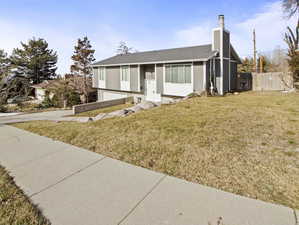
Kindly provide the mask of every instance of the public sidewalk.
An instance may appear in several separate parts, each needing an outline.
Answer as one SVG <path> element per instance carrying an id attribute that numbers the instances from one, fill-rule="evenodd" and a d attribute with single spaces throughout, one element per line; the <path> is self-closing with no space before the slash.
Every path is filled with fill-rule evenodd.
<path id="1" fill-rule="evenodd" d="M 41 112 L 33 113 L 19 113 L 15 114 L 9 113 L 1 113 L 0 116 L 0 124 L 16 123 L 23 122 L 41 120 L 58 120 L 65 116 L 69 116 L 72 115 L 72 110 L 58 110 L 56 111 Z"/>
<path id="2" fill-rule="evenodd" d="M 40 208 L 45 216 L 55 225 L 115 225 L 119 224 L 134 225 L 216 225 L 220 216 L 225 225 L 295 225 L 297 216 L 295 211 L 289 208 L 239 196 L 212 188 L 196 184 L 138 167 L 116 160 L 76 147 L 9 126 L 0 124 L 0 164 L 6 168 L 14 178 L 17 184 Z"/>

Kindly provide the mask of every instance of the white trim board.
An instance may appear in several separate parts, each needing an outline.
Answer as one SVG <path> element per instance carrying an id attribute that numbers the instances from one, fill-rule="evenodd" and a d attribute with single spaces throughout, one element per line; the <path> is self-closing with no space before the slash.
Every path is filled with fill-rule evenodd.
<path id="1" fill-rule="evenodd" d="M 210 56 L 207 58 L 192 59 L 176 60 L 162 61 L 148 62 L 144 62 L 128 63 L 110 64 L 102 64 L 96 65 L 92 65 L 90 66 L 94 68 L 96 67 L 100 67 L 117 66 L 121 66 L 138 65 L 155 64 L 173 63 L 179 63 L 183 62 L 187 63 L 208 61 L 212 56 Z"/>

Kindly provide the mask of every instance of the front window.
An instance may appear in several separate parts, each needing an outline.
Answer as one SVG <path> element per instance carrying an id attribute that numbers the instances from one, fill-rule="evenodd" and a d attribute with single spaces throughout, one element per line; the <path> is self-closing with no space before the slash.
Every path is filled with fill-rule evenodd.
<path id="1" fill-rule="evenodd" d="M 122 66 L 121 69 L 121 81 L 129 81 L 129 66 Z"/>
<path id="2" fill-rule="evenodd" d="M 173 64 L 175 65 L 166 65 L 165 70 L 166 74 L 165 81 L 167 83 L 191 83 L 191 66 L 190 64 L 182 65 L 177 64 L 179 65 Z"/>
<path id="3" fill-rule="evenodd" d="M 101 68 L 100 66 L 98 74 L 98 79 L 101 80 L 105 80 L 105 76 L 104 72 L 105 74 L 105 70 L 102 66 Z"/>

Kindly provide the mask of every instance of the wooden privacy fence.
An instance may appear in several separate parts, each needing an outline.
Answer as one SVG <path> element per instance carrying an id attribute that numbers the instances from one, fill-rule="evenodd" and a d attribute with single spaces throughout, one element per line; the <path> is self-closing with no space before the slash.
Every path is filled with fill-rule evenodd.
<path id="1" fill-rule="evenodd" d="M 98 109 L 103 108 L 110 107 L 112 106 L 124 104 L 128 102 L 132 102 L 133 101 L 133 97 L 124 97 L 126 98 L 122 98 L 110 100 L 96 102 L 84 104 L 77 105 L 73 106 L 73 113 L 74 115 L 79 113 L 89 111 Z"/>
<path id="2" fill-rule="evenodd" d="M 294 85 L 293 82 L 293 78 L 291 73 L 277 72 L 269 72 L 267 73 L 252 73 L 252 90 L 255 91 L 269 91 L 274 90 L 272 91 L 284 90 L 288 90 L 292 89 Z"/>

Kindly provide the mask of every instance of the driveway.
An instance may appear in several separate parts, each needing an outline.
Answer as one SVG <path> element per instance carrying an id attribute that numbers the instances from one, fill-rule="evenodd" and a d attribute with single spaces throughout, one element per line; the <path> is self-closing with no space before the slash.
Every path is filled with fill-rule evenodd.
<path id="1" fill-rule="evenodd" d="M 119 225 L 209 225 L 216 225 L 221 216 L 223 224 L 246 225 L 296 225 L 296 211 L 286 207 L 243 197 L 201 185 L 192 183 L 106 157 L 90 151 L 57 141 L 6 125 L 0 125 L 0 164 L 6 168 L 14 178 L 17 185 L 30 197 L 33 202 L 39 206 L 45 216 L 55 225 Z"/>
<path id="2" fill-rule="evenodd" d="M 21 122 L 31 121 L 38 120 L 55 120 L 60 118 L 66 116 L 72 115 L 72 110 L 57 110 L 59 111 L 54 111 L 35 113 L 17 114 L 18 115 L 13 114 L 9 115 L 4 115 L 0 116 L 0 124 L 16 123 Z"/>

